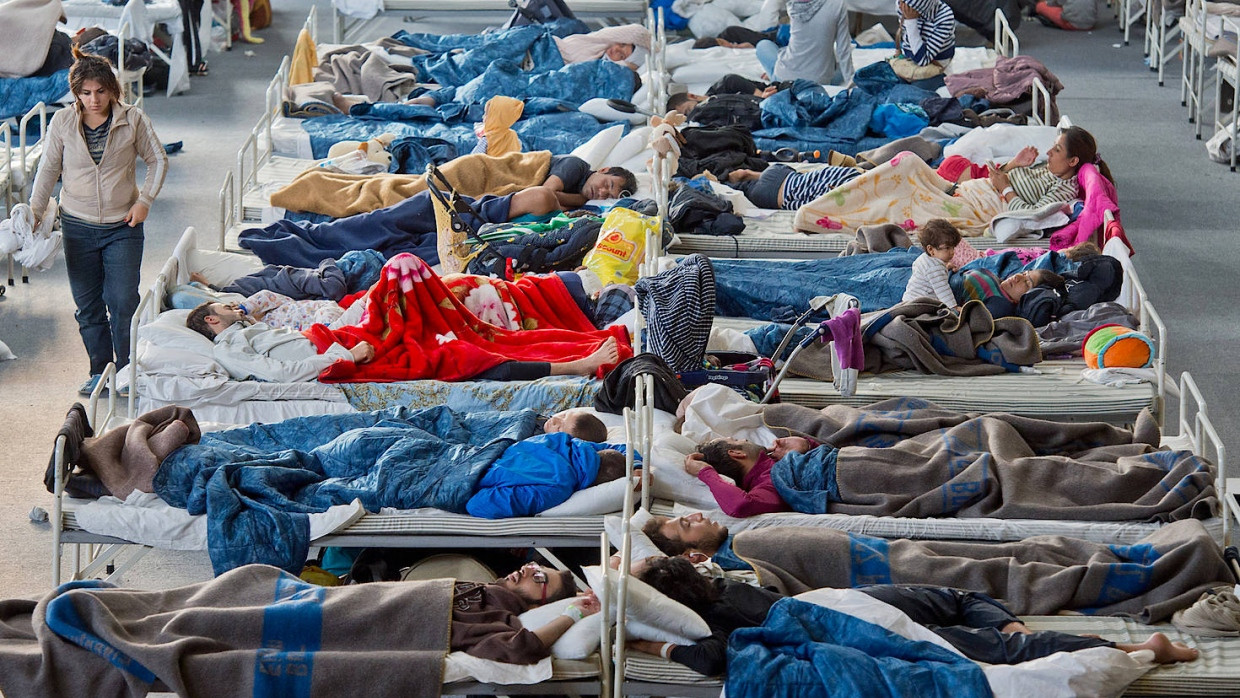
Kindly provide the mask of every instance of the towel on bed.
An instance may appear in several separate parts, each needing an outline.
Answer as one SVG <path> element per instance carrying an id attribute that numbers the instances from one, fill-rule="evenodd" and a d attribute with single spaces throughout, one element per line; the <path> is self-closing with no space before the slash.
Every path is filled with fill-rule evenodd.
<path id="1" fill-rule="evenodd" d="M 309 211 L 339 218 L 377 210 L 400 202 L 426 189 L 425 174 L 400 174 L 356 175 L 333 172 L 313 166 L 297 175 L 294 180 L 271 196 L 271 205 L 295 211 Z M 477 197 L 487 194 L 504 195 L 542 184 L 548 175 L 551 154 L 548 150 L 524 153 L 516 152 L 501 156 L 493 156 L 481 153 L 462 156 L 440 166 L 440 171 L 457 192 L 466 196 Z"/>
<path id="2" fill-rule="evenodd" d="M 283 696 L 334 696 L 355 694 L 361 685 L 368 696 L 428 698 L 440 695 L 443 659 L 449 648 L 453 580 L 366 584 L 326 588 L 314 586 L 276 568 L 254 565 L 233 571 L 207 582 L 159 591 L 124 590 L 99 581 L 74 582 L 55 589 L 40 600 L 0 601 L 0 689 L 5 695 L 38 698 L 70 696 L 146 696 L 157 679 L 178 695 Z"/>
<path id="3" fill-rule="evenodd" d="M 646 49 L 650 48 L 650 31 L 638 23 L 603 28 L 587 34 L 576 34 L 563 37 L 554 37 L 565 63 L 569 64 L 597 59 L 604 56 L 608 47 L 613 44 L 629 44 Z"/>
<path id="4" fill-rule="evenodd" d="M 349 348 L 364 340 L 375 347 L 375 360 L 365 364 L 338 362 L 319 375 L 323 382 L 385 381 L 430 378 L 446 381 L 463 381 L 506 361 L 563 362 L 584 358 L 600 348 L 609 337 L 617 340 L 620 361 L 633 354 L 624 326 L 597 331 L 576 331 L 557 329 L 507 330 L 484 323 L 466 308 L 422 259 L 403 253 L 388 261 L 378 282 L 365 297 L 366 309 L 359 325 L 332 329 L 317 324 L 305 333 L 322 350 L 335 341 Z"/>
<path id="5" fill-rule="evenodd" d="M 965 236 L 982 235 L 991 219 L 1005 209 L 1002 201 L 987 180 L 970 180 L 959 185 L 954 196 L 946 192 L 953 186 L 916 155 L 901 153 L 889 161 L 834 189 L 799 209 L 795 221 L 796 230 L 808 232 L 835 232 L 867 225 L 893 223 L 902 225 L 909 221 L 920 224 L 934 218 L 943 218 L 953 225 Z"/>
<path id="6" fill-rule="evenodd" d="M 1233 580 L 1218 546 L 1199 521 L 1187 520 L 1166 525 L 1134 545 L 1110 545 L 1057 536 L 1036 536 L 1020 541 L 1001 544 L 957 541 L 886 540 L 832 529 L 775 527 L 741 531 L 732 538 L 733 553 L 752 564 L 761 584 L 773 586 L 784 594 L 796 594 L 819 588 L 848 588 L 878 583 L 921 584 L 958 587 L 985 593 L 1003 602 L 1017 615 L 1050 615 L 1066 609 L 1091 614 L 1133 616 L 1143 623 L 1161 622 L 1177 610 L 1191 605 L 1205 590 Z"/>
<path id="7" fill-rule="evenodd" d="M 972 416 L 952 414 L 915 399 L 886 401 L 872 408 L 835 410 L 830 419 L 809 409 L 768 408 L 764 418 L 818 437 L 839 435 L 838 420 L 847 413 L 855 420 L 836 441 L 850 445 L 822 445 L 805 454 L 790 453 L 775 464 L 771 476 L 782 498 L 797 511 L 815 514 L 830 513 L 921 518 L 932 517 L 1163 522 L 1189 518 L 1207 519 L 1217 514 L 1214 466 L 1190 451 L 1157 450 L 1147 443 L 1135 441 L 1131 433 L 1104 425 L 1064 425 L 1003 414 Z"/>

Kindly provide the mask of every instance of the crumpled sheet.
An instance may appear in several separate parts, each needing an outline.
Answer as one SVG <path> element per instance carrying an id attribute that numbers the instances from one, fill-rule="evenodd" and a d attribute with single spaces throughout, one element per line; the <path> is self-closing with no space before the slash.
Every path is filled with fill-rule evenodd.
<path id="1" fill-rule="evenodd" d="M 57 218 L 58 206 L 55 200 L 51 199 L 38 227 L 34 227 L 33 211 L 28 204 L 22 203 L 14 206 L 8 219 L 0 222 L 0 256 L 12 254 L 14 259 L 26 268 L 44 271 L 50 269 L 61 247 L 62 237 L 60 230 L 53 230 Z"/>

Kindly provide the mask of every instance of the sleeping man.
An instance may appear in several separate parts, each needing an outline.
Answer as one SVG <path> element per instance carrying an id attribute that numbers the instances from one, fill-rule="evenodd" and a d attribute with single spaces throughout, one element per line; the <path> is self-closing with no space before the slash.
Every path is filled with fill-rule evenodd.
<path id="1" fill-rule="evenodd" d="M 708 486 L 723 512 L 731 517 L 742 518 L 760 514 L 791 510 L 775 488 L 771 475 L 774 464 L 790 452 L 805 453 L 821 444 L 810 439 L 795 436 L 778 438 L 771 449 L 765 449 L 751 442 L 733 439 L 718 439 L 698 445 L 696 451 L 685 458 L 684 469 Z"/>
<path id="2" fill-rule="evenodd" d="M 1110 545 L 1058 536 L 1038 536 L 1007 543 L 883 539 L 823 527 L 777 527 L 743 530 L 730 536 L 727 528 L 699 513 L 675 518 L 652 516 L 640 527 L 655 549 L 667 555 L 684 557 L 715 575 L 749 579 L 788 595 L 820 588 L 849 588 L 873 584 L 921 584 L 965 588 L 999 599 L 1017 615 L 1048 615 L 1075 609 L 1098 615 L 1117 614 L 1136 616 L 1143 623 L 1161 622 L 1196 601 L 1201 593 L 1220 583 L 1234 582 L 1220 549 L 1200 522 L 1191 520 L 1167 524 L 1132 546 Z M 633 563 L 639 575 L 644 562 Z"/>

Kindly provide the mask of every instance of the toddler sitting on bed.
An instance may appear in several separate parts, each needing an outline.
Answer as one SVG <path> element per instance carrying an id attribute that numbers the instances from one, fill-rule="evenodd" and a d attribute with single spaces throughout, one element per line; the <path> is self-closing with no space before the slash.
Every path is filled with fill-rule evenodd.
<path id="1" fill-rule="evenodd" d="M 947 307 L 956 309 L 959 305 L 949 284 L 949 265 L 962 238 L 958 230 L 948 221 L 941 219 L 932 219 L 918 230 L 918 238 L 926 251 L 913 262 L 911 275 L 902 298 L 902 302 L 907 302 L 924 297 L 936 298 Z"/>

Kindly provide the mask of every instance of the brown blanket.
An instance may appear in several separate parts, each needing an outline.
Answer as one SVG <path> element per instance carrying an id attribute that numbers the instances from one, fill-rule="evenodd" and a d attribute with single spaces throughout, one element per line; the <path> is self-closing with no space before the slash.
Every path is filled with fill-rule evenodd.
<path id="1" fill-rule="evenodd" d="M 39 601 L 0 601 L 0 691 L 6 696 L 29 698 L 63 698 L 71 696 L 146 696 L 156 679 L 181 696 L 345 696 L 354 695 L 426 698 L 441 695 L 442 661 L 448 650 L 453 580 L 366 584 L 325 588 L 313 586 L 273 567 L 254 565 L 235 569 L 211 581 L 159 592 L 111 588 L 60 588 Z"/>
<path id="2" fill-rule="evenodd" d="M 739 532 L 733 539 L 733 552 L 753 565 L 763 585 L 770 585 L 789 595 L 819 588 L 845 588 L 881 583 L 941 585 L 983 592 L 1003 601 L 1018 614 L 1052 614 L 1065 610 L 1136 617 L 1144 623 L 1158 622 L 1194 602 L 1203 591 L 1232 580 L 1218 546 L 1198 521 L 1184 521 L 1167 525 L 1133 546 L 1107 545 L 1058 536 L 1040 536 L 1013 543 L 996 544 L 950 541 L 883 540 L 832 529 L 802 528 L 766 528 Z"/>
<path id="3" fill-rule="evenodd" d="M 954 415 L 920 400 L 889 401 L 865 409 L 831 408 L 828 416 L 795 406 L 771 406 L 764 413 L 765 418 L 832 443 L 805 454 L 789 454 L 772 469 L 772 479 L 784 500 L 799 512 L 882 516 L 1121 521 L 1169 521 L 1216 516 L 1218 510 L 1214 466 L 1189 451 L 1158 450 L 1123 430 L 1103 424 L 1067 425 L 1009 415 Z M 1155 435 L 1143 424 L 1142 432 L 1148 440 Z"/>
<path id="4" fill-rule="evenodd" d="M 131 423 L 108 431 L 101 437 L 84 439 L 79 466 L 95 473 L 113 496 L 124 500 L 135 490 L 154 492 L 153 477 L 163 459 L 183 445 L 197 443 L 202 435 L 191 410 L 182 407 L 168 406 L 143 414 Z"/>
<path id="5" fill-rule="evenodd" d="M 349 175 L 314 167 L 301 173 L 289 184 L 271 196 L 271 205 L 294 211 L 307 211 L 341 218 L 392 206 L 426 189 L 425 176 L 421 174 Z M 495 156 L 480 154 L 465 155 L 443 165 L 438 168 L 457 192 L 466 196 L 477 197 L 487 194 L 504 195 L 542 184 L 546 179 L 552 154 L 547 150 Z"/>

